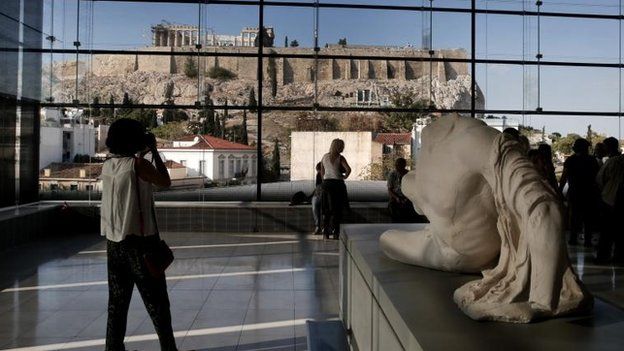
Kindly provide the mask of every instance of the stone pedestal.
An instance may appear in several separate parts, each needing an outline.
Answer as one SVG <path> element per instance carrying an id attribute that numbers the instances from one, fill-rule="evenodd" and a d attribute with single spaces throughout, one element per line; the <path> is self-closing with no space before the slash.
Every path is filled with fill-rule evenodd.
<path id="1" fill-rule="evenodd" d="M 444 272 L 403 264 L 386 257 L 379 248 L 379 236 L 388 229 L 417 231 L 423 224 L 352 224 L 343 226 L 340 249 L 340 301 L 341 316 L 346 328 L 352 332 L 350 337 L 353 350 L 366 351 L 419 350 L 594 350 L 620 350 L 624 342 L 624 311 L 596 299 L 593 314 L 588 316 L 572 316 L 524 325 L 488 322 L 476 322 L 465 316 L 452 300 L 454 290 L 477 276 Z"/>

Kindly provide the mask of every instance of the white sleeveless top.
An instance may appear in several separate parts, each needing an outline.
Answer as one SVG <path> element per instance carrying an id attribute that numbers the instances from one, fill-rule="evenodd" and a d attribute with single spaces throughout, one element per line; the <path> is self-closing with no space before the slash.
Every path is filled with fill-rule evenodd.
<path id="1" fill-rule="evenodd" d="M 341 160 L 341 155 L 333 162 L 331 162 L 330 156 L 329 152 L 323 156 L 321 163 L 322 162 L 325 171 L 323 179 L 335 179 L 342 180 L 344 179 L 341 170 L 340 172 Z"/>
<path id="2" fill-rule="evenodd" d="M 157 225 L 153 213 L 154 204 L 151 183 L 142 180 L 136 176 L 135 167 L 135 159 L 131 157 L 113 157 L 104 162 L 101 175 L 102 183 L 101 216 L 101 235 L 114 242 L 120 242 L 128 235 L 134 235 L 141 236 L 140 214 L 139 205 L 137 201 L 137 178 L 139 183 L 139 193 L 143 222 L 143 235 L 147 236 L 157 234 Z"/>

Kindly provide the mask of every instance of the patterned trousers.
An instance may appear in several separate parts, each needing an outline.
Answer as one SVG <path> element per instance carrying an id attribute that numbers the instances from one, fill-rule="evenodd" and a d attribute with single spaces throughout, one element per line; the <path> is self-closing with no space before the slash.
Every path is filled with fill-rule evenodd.
<path id="1" fill-rule="evenodd" d="M 136 285 L 153 323 L 160 342 L 161 350 L 166 351 L 173 351 L 177 350 L 173 333 L 169 301 L 165 277 L 155 278 L 148 272 L 142 256 L 159 241 L 158 236 L 143 237 L 129 236 L 124 240 L 120 242 L 107 241 L 108 275 L 109 296 L 108 307 L 108 315 L 106 339 L 106 351 L 121 351 L 125 350 L 123 341 L 125 336 L 127 321 L 127 316 L 134 286 Z"/>

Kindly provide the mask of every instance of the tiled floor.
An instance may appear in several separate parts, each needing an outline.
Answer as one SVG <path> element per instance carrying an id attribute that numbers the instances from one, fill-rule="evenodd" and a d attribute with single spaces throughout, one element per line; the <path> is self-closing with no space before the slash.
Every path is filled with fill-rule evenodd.
<path id="1" fill-rule="evenodd" d="M 594 296 L 620 308 L 624 310 L 624 266 L 608 265 L 598 265 L 593 263 L 594 253 L 594 248 L 586 248 L 581 245 L 569 247 L 570 259 L 578 274 L 581 279 Z"/>
<path id="2" fill-rule="evenodd" d="M 338 317 L 338 257 L 336 241 L 324 241 L 317 237 L 292 234 L 251 233 L 246 234 L 171 233 L 162 235 L 175 250 L 176 260 L 167 273 L 174 328 L 180 350 L 305 350 L 305 320 L 310 319 L 333 319 Z M 0 257 L 0 349 L 40 350 L 101 350 L 105 331 L 107 295 L 104 241 L 97 236 L 81 236 L 44 241 L 4 253 Z M 624 308 L 624 267 L 593 265 L 591 261 L 592 251 L 579 246 L 570 247 L 570 256 L 582 279 L 596 296 Z M 127 333 L 129 350 L 159 350 L 152 324 L 136 291 L 129 312 Z"/>
<path id="3" fill-rule="evenodd" d="M 178 248 L 174 250 L 176 259 L 168 271 L 168 284 L 176 339 L 180 350 L 302 350 L 306 348 L 306 319 L 332 319 L 338 317 L 338 257 L 336 241 L 325 241 L 317 237 L 291 234 L 269 234 L 265 233 L 239 234 L 176 233 L 162 235 L 170 245 Z M 98 237 L 76 237 L 44 242 L 6 252 L 0 260 L 0 349 L 57 350 L 101 350 L 105 333 L 107 296 L 104 242 Z M 129 350 L 159 350 L 153 326 L 135 290 L 129 314 L 126 345 Z"/>

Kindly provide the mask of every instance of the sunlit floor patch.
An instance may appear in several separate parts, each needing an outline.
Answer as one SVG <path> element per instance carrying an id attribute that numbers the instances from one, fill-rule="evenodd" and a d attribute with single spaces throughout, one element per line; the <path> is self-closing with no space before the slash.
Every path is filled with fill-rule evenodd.
<path id="1" fill-rule="evenodd" d="M 260 330 L 288 327 L 292 327 L 305 324 L 308 319 L 298 319 L 294 320 L 288 320 L 260 323 L 241 325 L 235 325 L 223 327 L 197 329 L 193 329 L 186 331 L 179 331 L 173 333 L 176 338 L 200 336 L 213 335 L 234 332 Z M 5 351 L 39 351 L 66 350 L 80 348 L 101 346 L 105 344 L 105 339 L 94 339 L 90 340 L 42 345 L 5 349 Z M 158 340 L 157 334 L 145 334 L 126 337 L 124 341 L 126 343 L 140 342 L 145 341 Z"/>
<path id="2" fill-rule="evenodd" d="M 274 274 L 298 272 L 308 270 L 307 268 L 288 268 L 286 269 L 265 270 L 259 271 L 229 272 L 225 273 L 200 274 L 192 275 L 171 276 L 166 278 L 169 281 L 197 279 L 211 278 L 220 277 L 218 278 L 226 277 L 252 275 L 259 275 Z M 107 285 L 107 281 L 94 281 L 92 282 L 71 283 L 63 284 L 43 285 L 12 288 L 8 288 L 1 291 L 1 293 L 29 291 L 70 288 L 103 285 Z"/>

